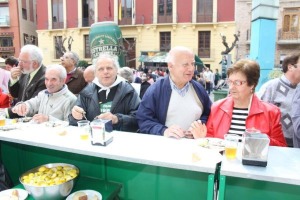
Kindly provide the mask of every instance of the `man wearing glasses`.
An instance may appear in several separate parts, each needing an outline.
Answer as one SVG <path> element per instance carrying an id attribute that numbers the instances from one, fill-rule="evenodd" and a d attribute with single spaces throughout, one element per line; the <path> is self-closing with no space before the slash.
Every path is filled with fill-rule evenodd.
<path id="1" fill-rule="evenodd" d="M 159 79 L 154 84 L 149 87 L 144 95 L 136 116 L 141 133 L 160 135 L 173 138 L 194 138 L 197 137 L 189 131 L 192 123 L 206 123 L 207 120 L 210 113 L 211 101 L 205 90 L 199 82 L 192 80 L 195 69 L 195 63 L 194 54 L 190 49 L 180 46 L 172 48 L 169 53 L 167 59 L 170 75 Z"/>
<path id="2" fill-rule="evenodd" d="M 66 84 L 71 92 L 76 95 L 78 95 L 83 88 L 88 84 L 86 83 L 84 78 L 83 73 L 80 69 L 77 68 L 79 57 L 75 52 L 71 51 L 64 53 L 64 55 L 60 58 L 61 60 L 61 65 L 64 66 L 67 72 Z"/>
<path id="3" fill-rule="evenodd" d="M 292 120 L 291 114 L 293 107 L 292 100 L 294 96 L 296 88 L 297 88 L 300 81 L 300 54 L 295 54 L 286 57 L 283 61 L 282 67 L 283 75 L 279 78 L 274 79 L 267 82 L 263 85 L 257 94 L 262 100 L 269 102 L 275 105 L 280 108 L 281 114 L 281 120 L 283 132 L 286 140 L 289 147 L 293 147 L 293 138 L 295 133 Z"/>
<path id="4" fill-rule="evenodd" d="M 19 63 L 17 67 L 13 67 L 11 70 L 11 77 L 9 83 L 9 90 L 11 95 L 16 99 L 16 103 L 19 102 L 28 100 L 35 96 L 42 90 L 46 89 L 45 82 L 45 72 L 46 68 L 42 64 L 43 56 L 42 52 L 38 47 L 34 45 L 29 44 L 22 47 L 18 60 Z M 8 114 L 10 118 L 20 117 L 19 116 L 11 112 L 11 109 L 8 109 Z"/>

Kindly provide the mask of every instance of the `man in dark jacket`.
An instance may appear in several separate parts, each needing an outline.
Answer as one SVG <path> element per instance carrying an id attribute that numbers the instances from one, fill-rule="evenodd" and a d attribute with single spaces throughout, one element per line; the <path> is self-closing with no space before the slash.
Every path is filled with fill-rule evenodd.
<path id="1" fill-rule="evenodd" d="M 187 137 L 192 138 L 191 132 L 189 131 L 193 123 L 206 123 L 207 120 L 210 113 L 211 102 L 204 88 L 196 81 L 192 80 L 194 74 L 195 66 L 194 53 L 190 50 L 184 47 L 175 47 L 170 50 L 167 58 L 170 75 L 166 77 L 161 78 L 149 87 L 144 95 L 138 110 L 137 113 L 137 119 L 141 133 L 160 135 L 178 138 Z"/>
<path id="2" fill-rule="evenodd" d="M 111 120 L 114 130 L 136 132 L 138 128 L 135 116 L 137 110 L 140 102 L 140 98 L 134 88 L 122 78 L 116 75 L 119 68 L 118 57 L 109 54 L 103 53 L 98 56 L 95 66 L 95 77 L 94 81 L 81 91 L 78 97 L 76 104 L 72 110 L 72 113 L 69 117 L 69 121 L 71 125 L 77 125 L 77 121 L 83 119 L 85 113 L 87 120 L 91 121 L 95 118 Z"/>
<path id="3" fill-rule="evenodd" d="M 42 64 L 43 55 L 41 50 L 37 46 L 33 45 L 26 45 L 22 47 L 22 48 L 18 59 L 19 63 L 17 67 L 13 67 L 11 70 L 11 79 L 9 83 L 9 91 L 12 97 L 16 99 L 15 103 L 28 100 L 36 96 L 42 90 L 46 89 L 45 82 L 45 72 L 46 68 Z M 11 109 L 8 109 L 8 113 L 10 118 L 20 117 L 11 111 Z"/>

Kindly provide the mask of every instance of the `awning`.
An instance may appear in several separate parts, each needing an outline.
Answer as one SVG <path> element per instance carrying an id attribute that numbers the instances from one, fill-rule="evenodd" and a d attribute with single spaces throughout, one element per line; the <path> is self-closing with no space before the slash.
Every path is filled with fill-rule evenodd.
<path id="1" fill-rule="evenodd" d="M 139 62 L 151 62 L 160 63 L 164 63 L 166 62 L 166 58 L 168 54 L 167 52 L 143 52 L 140 54 L 142 54 L 139 58 Z"/>
<path id="2" fill-rule="evenodd" d="M 204 65 L 201 59 L 196 55 L 195 56 L 195 65 L 200 66 L 204 66 Z"/>
<path id="3" fill-rule="evenodd" d="M 161 52 L 147 51 L 143 51 L 142 50 L 141 55 L 138 60 L 140 61 L 138 62 L 147 62 L 162 63 L 166 63 L 166 58 L 168 54 L 168 52 Z M 204 65 L 201 59 L 196 55 L 195 56 L 195 64 L 198 66 L 202 66 Z"/>

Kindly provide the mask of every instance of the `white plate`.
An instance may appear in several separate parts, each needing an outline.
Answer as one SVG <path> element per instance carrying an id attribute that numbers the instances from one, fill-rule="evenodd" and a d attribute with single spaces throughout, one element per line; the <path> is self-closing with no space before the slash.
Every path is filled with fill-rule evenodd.
<path id="1" fill-rule="evenodd" d="M 77 191 L 69 195 L 66 199 L 67 200 L 72 200 L 73 196 L 78 192 L 83 192 L 87 194 L 88 198 L 88 200 L 89 200 L 96 195 L 97 195 L 98 199 L 101 200 L 102 200 L 102 195 L 98 192 L 94 190 L 79 190 L 81 191 Z"/>
<path id="2" fill-rule="evenodd" d="M 205 148 L 212 149 L 216 149 L 220 151 L 226 150 L 225 149 L 225 141 L 224 139 L 216 138 L 211 138 L 207 137 L 209 138 L 201 138 L 196 140 L 197 145 Z"/>
<path id="3" fill-rule="evenodd" d="M 15 124 L 10 125 L 0 126 L 0 130 L 4 131 L 8 131 L 13 130 L 18 128 L 19 127 Z"/>
<path id="4" fill-rule="evenodd" d="M 6 189 L 8 190 L 1 191 L 0 194 L 0 199 L 9 199 L 10 196 L 12 196 L 12 192 L 15 190 L 17 190 L 19 195 L 19 200 L 25 200 L 27 198 L 28 194 L 28 192 L 26 190 L 22 189 Z"/>

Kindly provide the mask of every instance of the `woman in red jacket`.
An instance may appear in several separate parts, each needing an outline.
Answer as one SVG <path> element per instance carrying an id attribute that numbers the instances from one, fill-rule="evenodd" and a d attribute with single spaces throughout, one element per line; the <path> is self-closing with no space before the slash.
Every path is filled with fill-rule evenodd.
<path id="1" fill-rule="evenodd" d="M 10 107 L 10 100 L 8 95 L 2 92 L 2 90 L 0 87 L 0 108 L 6 108 Z"/>
<path id="2" fill-rule="evenodd" d="M 233 134 L 242 135 L 246 129 L 256 129 L 268 135 L 270 139 L 270 145 L 277 146 L 287 146 L 283 134 L 280 121 L 280 110 L 275 106 L 266 102 L 260 101 L 254 92 L 260 76 L 260 68 L 258 63 L 252 60 L 244 59 L 235 63 L 232 67 L 228 68 L 227 74 L 228 78 L 227 82 L 229 86 L 229 96 L 212 104 L 210 116 L 208 120 L 206 126 L 198 122 L 194 122 L 192 125 L 191 131 L 198 135 L 198 137 L 215 137 L 223 139 L 225 134 Z"/>

